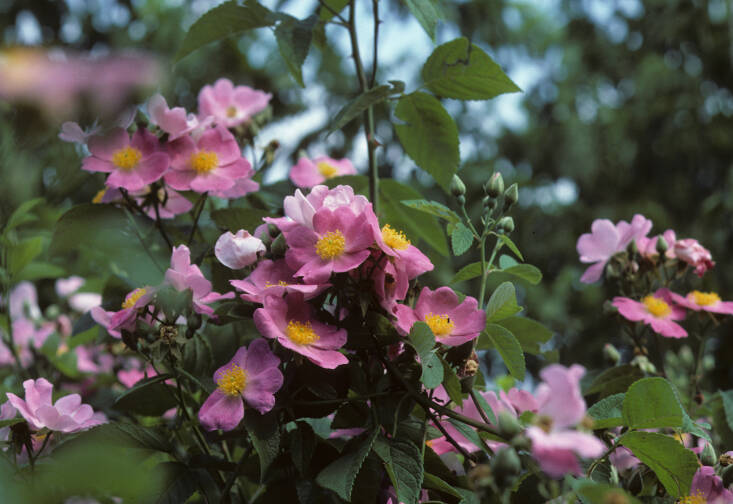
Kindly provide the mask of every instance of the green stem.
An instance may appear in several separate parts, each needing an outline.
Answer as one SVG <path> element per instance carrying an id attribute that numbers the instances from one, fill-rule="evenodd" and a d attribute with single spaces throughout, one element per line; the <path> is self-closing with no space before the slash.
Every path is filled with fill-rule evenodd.
<path id="1" fill-rule="evenodd" d="M 485 260 L 485 240 L 482 240 L 481 247 L 482 270 L 480 291 L 479 300 L 479 309 L 483 310 L 486 291 L 487 278 L 498 251 L 501 246 L 501 241 L 497 237 L 494 247 L 487 263 Z"/>
<path id="2" fill-rule="evenodd" d="M 692 378 L 690 389 L 690 399 L 689 408 L 692 415 L 693 408 L 695 404 L 695 398 L 699 390 L 699 386 L 703 373 L 703 363 L 705 352 L 705 347 L 710 335 L 705 331 L 700 338 L 700 344 L 698 350 L 696 362 L 695 373 Z"/>
<path id="3" fill-rule="evenodd" d="M 194 221 L 188 238 L 187 245 L 191 244 L 198 226 L 199 219 L 205 205 L 208 196 L 208 192 L 204 192 L 201 196 L 197 202 L 197 207 L 196 212 L 194 217 Z"/>

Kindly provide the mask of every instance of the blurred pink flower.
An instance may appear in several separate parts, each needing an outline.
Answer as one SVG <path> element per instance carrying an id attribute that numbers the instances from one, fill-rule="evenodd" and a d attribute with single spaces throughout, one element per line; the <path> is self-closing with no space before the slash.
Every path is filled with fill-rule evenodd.
<path id="1" fill-rule="evenodd" d="M 687 331 L 674 321 L 685 319 L 685 310 L 676 305 L 669 289 L 661 288 L 652 295 L 645 296 L 640 302 L 624 297 L 614 297 L 612 303 L 619 311 L 622 316 L 631 321 L 640 321 L 651 326 L 654 331 L 662 336 L 674 338 L 683 338 L 688 336 Z"/>
<path id="2" fill-rule="evenodd" d="M 89 313 L 96 322 L 106 328 L 109 334 L 116 338 L 121 338 L 121 330 L 126 330 L 130 331 L 134 330 L 136 321 L 141 314 L 141 310 L 146 307 L 151 301 L 155 293 L 155 288 L 149 286 L 138 288 L 127 294 L 119 311 L 106 311 L 100 306 L 93 307 Z"/>
<path id="3" fill-rule="evenodd" d="M 683 239 L 675 242 L 673 246 L 673 250 L 676 257 L 694 267 L 696 273 L 701 278 L 705 272 L 713 268 L 716 265 L 712 258 L 710 251 L 705 248 L 695 239 Z"/>
<path id="4" fill-rule="evenodd" d="M 733 493 L 723 486 L 722 478 L 716 475 L 714 467 L 708 466 L 703 466 L 698 469 L 693 478 L 690 493 L 690 497 L 697 498 L 697 500 L 691 500 L 688 502 L 702 502 L 710 504 L 730 504 L 733 500 Z"/>
<path id="5" fill-rule="evenodd" d="M 266 248 L 260 239 L 250 235 L 248 231 L 241 229 L 235 235 L 229 231 L 221 235 L 216 242 L 214 249 L 216 258 L 224 265 L 231 269 L 240 269 L 252 264 L 258 260 L 258 255 L 266 252 Z"/>
<path id="6" fill-rule="evenodd" d="M 188 114 L 184 108 L 180 107 L 169 108 L 165 98 L 159 94 L 154 94 L 148 101 L 146 105 L 147 112 L 151 123 L 157 126 L 163 131 L 168 134 L 168 140 L 173 141 L 198 129 L 202 129 L 211 122 L 201 123 L 194 114 Z"/>
<path id="7" fill-rule="evenodd" d="M 684 297 L 678 294 L 670 292 L 671 299 L 679 305 L 688 309 L 696 311 L 705 311 L 713 313 L 726 314 L 733 315 L 733 302 L 729 301 L 722 301 L 718 294 L 714 292 L 702 292 L 695 290 L 690 292 Z"/>
<path id="8" fill-rule="evenodd" d="M 247 301 L 264 305 L 264 297 L 270 295 L 281 297 L 286 293 L 301 292 L 306 300 L 315 296 L 330 286 L 330 284 L 302 284 L 293 276 L 294 272 L 283 259 L 275 261 L 267 259 L 259 262 L 257 266 L 248 277 L 243 280 L 230 280 L 231 285 L 244 292 L 240 297 Z"/>
<path id="9" fill-rule="evenodd" d="M 229 128 L 233 128 L 250 120 L 253 116 L 267 107 L 272 95 L 243 85 L 235 86 L 229 79 L 221 78 L 212 85 L 205 85 L 198 94 L 199 118 L 204 119 L 210 116 L 214 118 L 215 122 Z"/>
<path id="10" fill-rule="evenodd" d="M 351 161 L 347 159 L 335 159 L 324 156 L 318 157 L 312 160 L 304 156 L 290 169 L 290 179 L 295 185 L 301 188 L 309 188 L 323 183 L 327 180 L 338 176 L 347 175 L 354 175 L 357 173 Z"/>

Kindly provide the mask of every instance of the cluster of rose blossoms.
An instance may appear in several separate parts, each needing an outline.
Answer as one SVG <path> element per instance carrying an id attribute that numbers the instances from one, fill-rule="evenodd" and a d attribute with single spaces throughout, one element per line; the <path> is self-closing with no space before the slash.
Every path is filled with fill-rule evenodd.
<path id="1" fill-rule="evenodd" d="M 606 219 L 595 220 L 591 228 L 592 232 L 581 235 L 577 243 L 577 249 L 582 263 L 593 263 L 581 277 L 581 282 L 592 283 L 600 279 L 610 259 L 617 254 L 625 253 L 631 246 L 642 260 L 663 268 L 680 265 L 691 267 L 699 278 L 715 266 L 711 253 L 694 239 L 677 239 L 675 231 L 668 229 L 661 236 L 647 237 L 652 227 L 652 221 L 637 213 L 630 223 L 623 221 L 614 224 Z M 687 331 L 676 322 L 685 318 L 686 310 L 733 315 L 733 302 L 722 301 L 718 293 L 693 290 L 683 296 L 663 287 L 636 300 L 626 297 L 616 296 L 612 302 L 622 316 L 631 321 L 640 321 L 650 326 L 654 332 L 669 338 L 683 338 L 688 336 Z M 638 263 L 632 262 L 632 267 L 639 269 Z"/>

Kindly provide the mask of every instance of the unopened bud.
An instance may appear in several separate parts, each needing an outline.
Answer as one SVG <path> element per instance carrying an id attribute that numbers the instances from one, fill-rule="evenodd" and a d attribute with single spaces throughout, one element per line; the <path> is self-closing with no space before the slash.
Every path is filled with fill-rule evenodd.
<path id="1" fill-rule="evenodd" d="M 510 486 L 513 482 L 515 478 L 521 471 L 521 461 L 514 448 L 504 448 L 496 453 L 491 460 L 491 469 L 494 474 L 498 484 L 502 487 Z"/>
<path id="2" fill-rule="evenodd" d="M 452 195 L 457 197 L 465 195 L 466 191 L 465 185 L 458 175 L 454 174 L 450 183 L 450 187 L 449 188 Z"/>
<path id="3" fill-rule="evenodd" d="M 711 443 L 706 442 L 700 454 L 700 460 L 703 465 L 708 466 L 713 466 L 717 462 L 717 458 L 713 447 Z"/>
<path id="4" fill-rule="evenodd" d="M 505 216 L 498 221 L 497 226 L 500 230 L 507 234 L 513 232 L 515 228 L 514 222 L 512 216 Z"/>
<path id="5" fill-rule="evenodd" d="M 501 173 L 495 172 L 484 186 L 484 189 L 487 195 L 492 198 L 496 198 L 501 195 L 504 191 L 504 182 Z"/>
<path id="6" fill-rule="evenodd" d="M 500 436 L 506 439 L 510 439 L 519 434 L 523 430 L 516 417 L 505 410 L 503 410 L 498 413 L 497 418 Z"/>
<path id="7" fill-rule="evenodd" d="M 626 249 L 630 257 L 634 257 L 633 256 L 638 254 L 638 246 L 636 242 L 636 240 L 632 240 L 628 245 Z"/>
<path id="8" fill-rule="evenodd" d="M 609 343 L 606 343 L 603 348 L 603 353 L 604 357 L 610 364 L 615 365 L 620 361 L 620 354 L 616 347 Z"/>
<path id="9" fill-rule="evenodd" d="M 631 365 L 638 367 L 642 371 L 649 374 L 656 374 L 656 367 L 646 356 L 642 355 L 638 355 L 631 361 Z"/>
<path id="10" fill-rule="evenodd" d="M 490 204 L 490 203 L 492 200 L 489 196 L 485 196 L 482 200 L 482 204 L 484 208 L 489 208 Z"/>
<path id="11" fill-rule="evenodd" d="M 271 247 L 271 251 L 273 255 L 278 256 L 284 256 L 287 250 L 287 246 L 285 238 L 283 234 L 280 234 L 272 243 Z"/>
<path id="12" fill-rule="evenodd" d="M 659 235 L 657 239 L 656 245 L 656 249 L 658 253 L 662 256 L 664 255 L 669 248 L 669 245 L 663 235 Z"/>
<path id="13" fill-rule="evenodd" d="M 462 206 L 465 205 L 466 200 L 464 195 L 460 195 L 456 197 L 458 204 Z"/>
<path id="14" fill-rule="evenodd" d="M 507 209 L 518 202 L 519 196 L 518 191 L 518 187 L 516 183 L 513 183 L 506 191 L 504 194 L 505 198 L 505 207 Z"/>

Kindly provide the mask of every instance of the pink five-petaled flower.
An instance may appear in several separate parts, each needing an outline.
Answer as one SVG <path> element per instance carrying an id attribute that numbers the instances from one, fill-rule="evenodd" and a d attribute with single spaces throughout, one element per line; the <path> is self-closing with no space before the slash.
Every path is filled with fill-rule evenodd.
<path id="1" fill-rule="evenodd" d="M 244 416 L 244 407 L 242 399 L 251 407 L 263 414 L 271 410 L 275 403 L 274 395 L 283 385 L 283 376 L 279 368 L 280 360 L 270 349 L 266 340 L 259 338 L 250 343 L 249 348 L 242 347 L 238 350 L 230 362 L 218 369 L 214 375 L 214 380 L 218 387 L 206 400 L 199 411 L 199 421 L 208 430 L 220 429 L 229 431 L 235 428 Z"/>
<path id="2" fill-rule="evenodd" d="M 171 157 L 171 169 L 165 176 L 165 181 L 176 190 L 192 190 L 201 193 L 211 191 L 225 191 L 234 187 L 237 180 L 250 176 L 252 172 L 250 164 L 242 155 L 236 140 L 230 132 L 222 126 L 205 130 L 196 140 L 189 136 L 182 137 L 168 144 Z"/>
<path id="3" fill-rule="evenodd" d="M 165 279 L 166 283 L 172 286 L 178 291 L 183 291 L 189 288 L 192 292 L 194 310 L 198 313 L 210 316 L 214 316 L 214 310 L 207 304 L 224 299 L 229 299 L 234 298 L 235 294 L 231 292 L 224 294 L 213 292 L 211 282 L 205 278 L 198 266 L 190 263 L 190 252 L 187 246 L 182 245 L 173 248 L 171 259 L 171 267 L 165 272 Z"/>
<path id="4" fill-rule="evenodd" d="M 581 475 L 581 468 L 577 459 L 577 455 L 584 457 L 598 457 L 605 449 L 605 445 L 597 438 L 590 434 L 568 429 L 582 422 L 586 412 L 586 405 L 580 390 L 579 381 L 586 371 L 582 366 L 572 365 L 569 369 L 555 363 L 543 369 L 540 374 L 544 382 L 538 386 L 535 395 L 538 403 L 537 424 L 527 429 L 527 436 L 532 440 L 532 453 L 543 471 L 555 479 L 570 473 L 576 475 Z"/>
<path id="5" fill-rule="evenodd" d="M 702 466 L 697 471 L 694 476 L 692 481 L 690 495 L 682 498 L 679 502 L 682 504 L 728 504 L 733 502 L 733 492 L 727 489 L 723 485 L 722 478 L 716 475 L 714 467 L 708 466 Z"/>
<path id="6" fill-rule="evenodd" d="M 639 214 L 635 214 L 630 224 L 623 220 L 615 225 L 608 219 L 598 219 L 593 222 L 591 228 L 592 232 L 581 235 L 576 245 L 582 263 L 595 263 L 587 269 L 581 277 L 580 281 L 584 283 L 594 283 L 600 278 L 607 262 L 613 255 L 624 250 L 632 240 L 637 240 L 647 235 L 652 226 L 652 222 Z"/>
<path id="7" fill-rule="evenodd" d="M 86 171 L 110 173 L 105 183 L 112 188 L 120 188 L 132 191 L 137 191 L 142 189 L 147 185 L 160 179 L 169 167 L 169 158 L 167 154 L 159 150 L 158 139 L 145 129 L 138 129 L 131 139 L 126 131 L 121 128 L 115 128 L 104 136 L 95 136 L 90 138 L 88 144 L 91 155 L 83 160 L 82 167 Z"/>
<path id="8" fill-rule="evenodd" d="M 302 294 L 298 293 L 292 293 L 283 298 L 272 296 L 266 296 L 263 308 L 258 308 L 254 314 L 254 321 L 259 332 L 268 338 L 277 339 L 281 345 L 304 356 L 318 366 L 329 369 L 348 363 L 348 358 L 337 350 L 346 343 L 347 335 L 346 330 L 337 328 L 314 319 L 310 305 L 306 303 Z"/>
<path id="9" fill-rule="evenodd" d="M 205 85 L 198 94 L 199 118 L 213 117 L 215 122 L 228 128 L 232 128 L 249 121 L 252 116 L 261 111 L 267 106 L 273 95 L 243 85 L 235 86 L 229 79 L 221 78 L 212 85 Z"/>
<path id="10" fill-rule="evenodd" d="M 91 317 L 99 324 L 106 328 L 109 334 L 116 338 L 121 338 L 121 329 L 130 331 L 134 330 L 136 321 L 138 317 L 140 309 L 148 305 L 152 299 L 155 292 L 154 288 L 148 286 L 135 289 L 126 295 L 120 310 L 115 312 L 105 310 L 100 306 L 91 307 L 90 313 Z"/>
<path id="11" fill-rule="evenodd" d="M 286 293 L 293 292 L 301 292 L 306 300 L 312 298 L 330 286 L 330 284 L 301 284 L 293 277 L 294 271 L 287 264 L 285 260 L 281 259 L 276 261 L 268 260 L 262 260 L 247 278 L 243 280 L 230 280 L 231 285 L 244 292 L 240 297 L 245 300 L 255 303 L 264 304 L 265 297 L 270 295 L 281 297 Z"/>
<path id="12" fill-rule="evenodd" d="M 691 310 L 733 315 L 733 302 L 729 301 L 722 301 L 719 295 L 714 292 L 704 292 L 693 290 L 684 297 L 678 294 L 669 292 L 672 300 L 679 305 Z"/>
<path id="13" fill-rule="evenodd" d="M 286 260 L 289 266 L 297 270 L 294 276 L 303 277 L 305 283 L 313 283 L 318 284 L 327 282 L 332 272 L 339 273 L 349 271 L 361 265 L 370 255 L 369 247 L 374 243 L 374 236 L 365 211 L 357 215 L 347 207 L 339 207 L 332 211 L 327 208 L 320 208 L 313 217 L 313 230 L 302 226 L 293 227 L 284 233 L 289 248 L 286 254 Z"/>
<path id="14" fill-rule="evenodd" d="M 662 336 L 674 338 L 683 338 L 688 336 L 687 331 L 674 321 L 685 319 L 685 311 L 675 304 L 669 290 L 661 288 L 652 295 L 645 296 L 640 302 L 624 297 L 615 297 L 612 302 L 622 316 L 631 321 L 641 321 L 651 326 L 654 331 Z"/>
<path id="15" fill-rule="evenodd" d="M 224 265 L 231 269 L 241 269 L 257 261 L 259 254 L 264 253 L 266 249 L 262 241 L 258 238 L 250 235 L 248 231 L 241 229 L 235 235 L 229 231 L 221 235 L 216 242 L 214 250 L 216 258 Z"/>
<path id="16" fill-rule="evenodd" d="M 705 248 L 695 239 L 682 239 L 675 242 L 672 248 L 676 257 L 680 260 L 687 263 L 695 268 L 695 272 L 700 278 L 707 271 L 716 265 L 712 258 L 710 251 Z"/>
<path id="17" fill-rule="evenodd" d="M 69 433 L 89 428 L 107 422 L 106 416 L 102 412 L 95 413 L 91 406 L 81 403 L 81 397 L 77 394 L 72 394 L 59 399 L 52 405 L 52 395 L 53 385 L 44 378 L 34 380 L 30 379 L 23 382 L 25 393 L 25 401 L 12 393 L 7 393 L 8 400 L 21 414 L 34 430 L 46 428 L 50 430 Z"/>
<path id="18" fill-rule="evenodd" d="M 404 334 L 409 333 L 414 323 L 418 321 L 425 321 L 433 332 L 437 342 L 449 346 L 456 346 L 475 339 L 485 327 L 486 313 L 478 308 L 478 303 L 475 298 L 468 296 L 461 302 L 455 292 L 450 287 L 444 286 L 433 291 L 424 286 L 413 309 L 405 305 L 397 305 L 395 309 L 396 327 Z"/>
<path id="19" fill-rule="evenodd" d="M 309 188 L 323 183 L 327 180 L 337 176 L 356 174 L 356 170 L 350 160 L 346 159 L 337 159 L 321 156 L 312 160 L 306 157 L 302 157 L 298 160 L 297 164 L 292 167 L 290 173 L 290 178 L 295 185 L 301 188 Z"/>
<path id="20" fill-rule="evenodd" d="M 163 96 L 159 94 L 154 94 L 148 101 L 146 106 L 148 115 L 152 124 L 157 125 L 160 129 L 168 134 L 169 141 L 175 140 L 199 128 L 202 128 L 211 123 L 210 121 L 201 123 L 194 114 L 188 114 L 184 108 L 180 107 L 169 108 L 168 104 Z"/>

